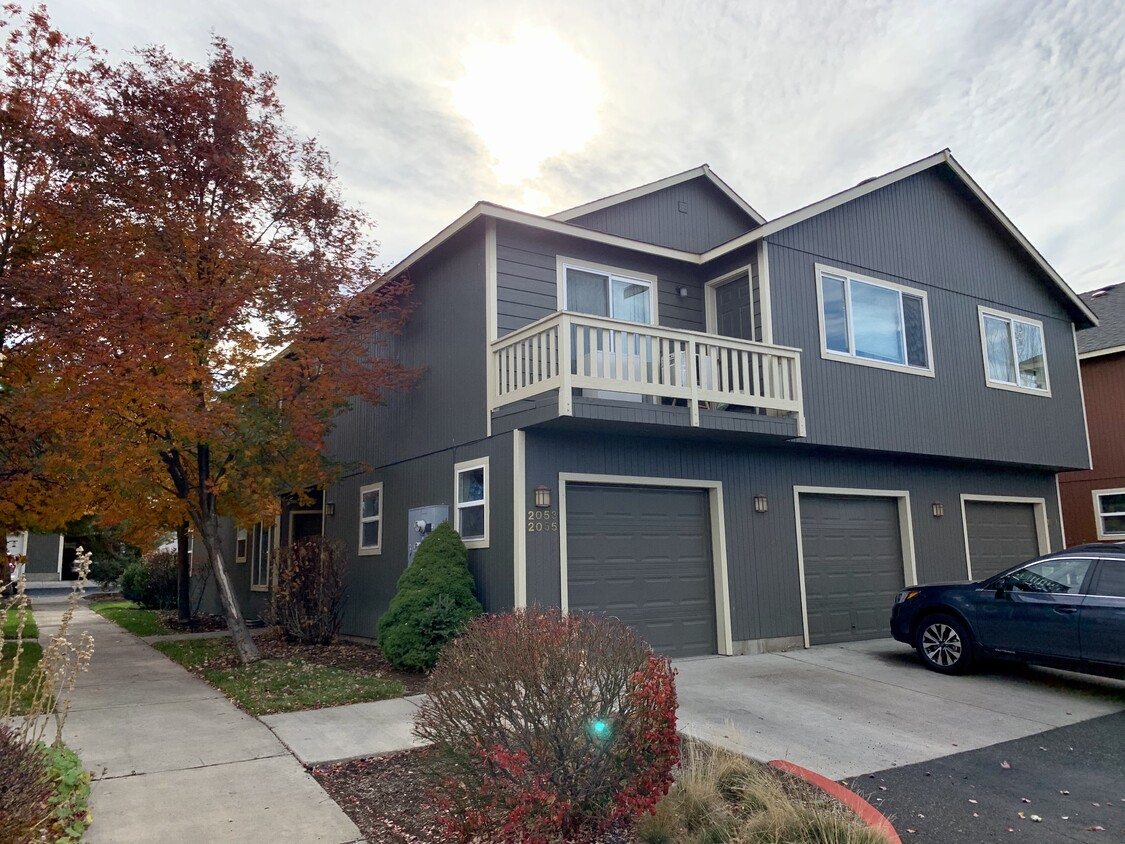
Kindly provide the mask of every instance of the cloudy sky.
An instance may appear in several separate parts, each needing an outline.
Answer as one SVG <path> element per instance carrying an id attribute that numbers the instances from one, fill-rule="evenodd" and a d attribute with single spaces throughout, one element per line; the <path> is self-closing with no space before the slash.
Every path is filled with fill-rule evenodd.
<path id="1" fill-rule="evenodd" d="M 225 36 L 239 53 L 277 76 L 290 121 L 299 134 L 316 136 L 336 160 L 346 194 L 375 217 L 388 264 L 403 257 L 480 199 L 545 214 L 706 163 L 768 219 L 947 147 L 1077 291 L 1125 280 L 1125 14 L 1120 0 L 946 0 L 930 3 L 911 0 L 682 0 L 546 0 L 536 3 L 447 0 L 53 0 L 48 7 L 57 25 L 72 34 L 87 34 L 118 59 L 134 46 L 160 42 L 182 57 L 203 60 L 211 32 Z"/>

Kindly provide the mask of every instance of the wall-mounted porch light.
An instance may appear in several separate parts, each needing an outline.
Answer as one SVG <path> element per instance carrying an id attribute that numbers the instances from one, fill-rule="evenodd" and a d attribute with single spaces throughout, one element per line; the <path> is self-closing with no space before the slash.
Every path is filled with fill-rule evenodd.
<path id="1" fill-rule="evenodd" d="M 324 510 L 325 516 L 329 517 L 333 517 L 335 514 L 335 502 L 325 502 L 324 506 Z"/>
<path id="2" fill-rule="evenodd" d="M 758 513 L 766 513 L 768 510 L 768 499 L 766 495 L 757 495 L 753 497 L 754 510 Z"/>
<path id="3" fill-rule="evenodd" d="M 535 507 L 543 509 L 551 508 L 551 489 L 544 485 L 538 485 L 534 491 L 534 495 Z"/>
<path id="4" fill-rule="evenodd" d="M 944 506 L 942 502 L 932 502 L 932 513 L 934 517 L 944 517 Z"/>
<path id="5" fill-rule="evenodd" d="M 688 288 L 685 286 L 680 286 L 677 291 L 680 298 L 685 298 L 688 296 Z"/>

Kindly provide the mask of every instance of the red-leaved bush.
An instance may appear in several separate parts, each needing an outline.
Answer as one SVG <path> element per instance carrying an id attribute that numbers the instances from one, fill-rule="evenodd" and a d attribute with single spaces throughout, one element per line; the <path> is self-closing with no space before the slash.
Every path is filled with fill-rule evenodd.
<path id="1" fill-rule="evenodd" d="M 545 842 L 590 840 L 653 807 L 668 790 L 679 755 L 674 674 L 668 659 L 656 656 L 640 637 L 619 620 L 586 614 L 534 608 L 503 615 L 482 616 L 470 623 L 464 634 L 446 647 L 431 677 L 429 696 L 415 719 L 415 735 L 433 743 L 429 771 L 433 796 L 444 813 L 449 834 L 463 841 Z"/>

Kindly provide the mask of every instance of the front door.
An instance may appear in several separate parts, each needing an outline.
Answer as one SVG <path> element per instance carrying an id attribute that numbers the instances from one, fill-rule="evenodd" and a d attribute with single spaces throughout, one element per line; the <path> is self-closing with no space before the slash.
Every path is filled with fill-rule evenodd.
<path id="1" fill-rule="evenodd" d="M 714 287 L 715 324 L 712 328 L 712 333 L 724 336 L 750 340 L 754 340 L 753 312 L 750 286 L 748 276 L 743 275 Z"/>

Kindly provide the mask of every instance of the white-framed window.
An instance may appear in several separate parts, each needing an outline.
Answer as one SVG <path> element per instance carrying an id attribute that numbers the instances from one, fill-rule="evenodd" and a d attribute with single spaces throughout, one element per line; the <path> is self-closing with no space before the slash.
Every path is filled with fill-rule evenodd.
<path id="1" fill-rule="evenodd" d="M 487 548 L 489 544 L 488 476 L 489 466 L 488 457 L 457 463 L 454 468 L 455 478 L 454 500 L 455 504 L 455 528 L 468 548 Z"/>
<path id="2" fill-rule="evenodd" d="M 1098 539 L 1125 539 L 1125 487 L 1116 489 L 1094 490 L 1092 494 L 1097 528 Z"/>
<path id="3" fill-rule="evenodd" d="M 28 531 L 6 534 L 7 555 L 18 556 L 26 556 L 27 552 L 28 538 Z"/>
<path id="4" fill-rule="evenodd" d="M 933 377 L 932 349 L 927 295 L 925 291 L 817 264 L 816 279 L 822 358 Z"/>
<path id="5" fill-rule="evenodd" d="M 978 306 L 981 340 L 987 386 L 996 388 L 1040 395 L 1050 395 L 1048 370 L 1042 322 L 985 307 Z"/>
<path id="6" fill-rule="evenodd" d="M 280 523 L 280 516 L 273 523 L 261 523 L 255 532 L 256 540 L 251 569 L 251 591 L 268 591 L 271 584 L 271 574 L 273 558 L 279 547 Z"/>
<path id="7" fill-rule="evenodd" d="M 249 534 L 247 529 L 243 528 L 238 528 L 236 534 L 236 545 L 235 560 L 238 564 L 247 562 L 248 556 Z"/>
<path id="8" fill-rule="evenodd" d="M 383 482 L 363 486 L 360 490 L 359 549 L 359 555 L 376 555 L 381 554 L 382 529 L 382 506 Z"/>
<path id="9" fill-rule="evenodd" d="M 657 324 L 657 280 L 655 276 L 560 257 L 557 261 L 560 310 L 606 317 L 618 320 L 648 324 Z"/>

